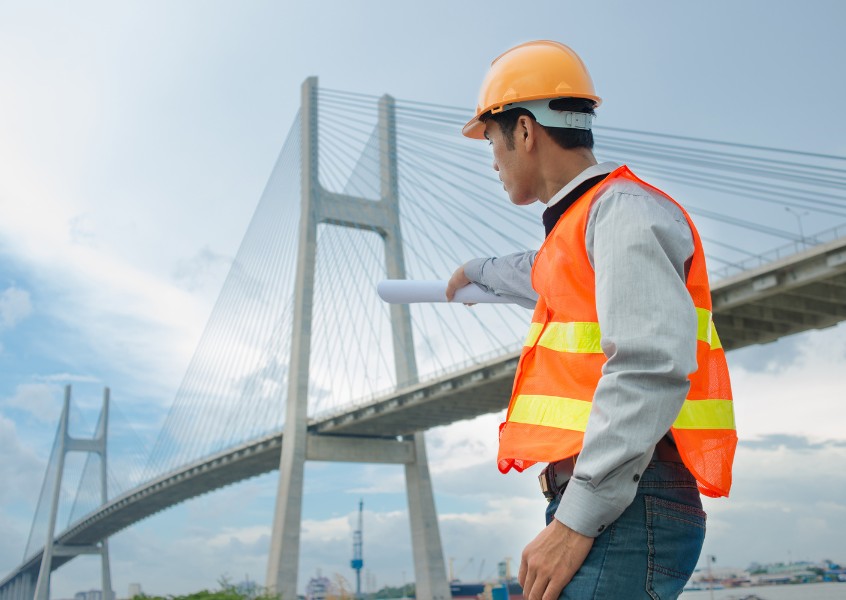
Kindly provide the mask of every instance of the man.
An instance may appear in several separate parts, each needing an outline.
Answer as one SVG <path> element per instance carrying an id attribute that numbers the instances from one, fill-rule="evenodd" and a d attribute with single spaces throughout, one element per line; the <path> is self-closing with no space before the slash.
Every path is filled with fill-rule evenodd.
<path id="1" fill-rule="evenodd" d="M 482 85 L 475 117 L 463 129 L 464 135 L 490 141 L 494 165 L 513 204 L 546 203 L 543 219 L 547 237 L 540 250 L 497 259 L 477 259 L 456 270 L 446 290 L 450 300 L 456 289 L 473 281 L 497 293 L 537 303 L 517 372 L 506 420 L 501 426 L 498 465 L 503 474 L 512 468 L 521 471 L 537 462 L 548 463 L 539 477 L 547 500 L 547 525 L 524 550 L 518 577 L 528 600 L 666 598 L 676 598 L 695 568 L 704 539 L 705 519 L 698 491 L 714 496 L 728 496 L 736 440 L 728 370 L 711 318 L 711 302 L 701 241 L 687 213 L 667 195 L 637 178 L 628 168 L 595 161 L 591 128 L 593 110 L 600 102 L 583 62 L 570 48 L 556 42 L 538 40 L 512 48 L 494 61 Z"/>

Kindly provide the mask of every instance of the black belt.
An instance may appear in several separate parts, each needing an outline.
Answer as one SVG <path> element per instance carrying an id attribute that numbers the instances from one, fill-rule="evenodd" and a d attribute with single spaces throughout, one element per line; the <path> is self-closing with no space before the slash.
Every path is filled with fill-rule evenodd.
<path id="1" fill-rule="evenodd" d="M 666 434 L 656 445 L 652 460 L 662 462 L 676 462 L 681 463 L 683 462 L 679 454 L 676 444 L 670 434 Z"/>
<path id="2" fill-rule="evenodd" d="M 552 501 L 566 486 L 573 474 L 577 455 L 549 464 L 540 472 L 538 477 L 542 493 L 548 501 Z M 661 439 L 656 445 L 652 460 L 664 462 L 682 462 L 675 443 L 668 434 Z"/>

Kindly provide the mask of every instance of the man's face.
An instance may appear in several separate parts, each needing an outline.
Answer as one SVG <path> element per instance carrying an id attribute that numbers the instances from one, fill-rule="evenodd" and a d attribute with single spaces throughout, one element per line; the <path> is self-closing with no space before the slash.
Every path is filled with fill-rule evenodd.
<path id="1" fill-rule="evenodd" d="M 488 119 L 485 123 L 485 137 L 491 145 L 493 154 L 493 169 L 498 172 L 504 188 L 513 204 L 518 205 L 527 205 L 537 200 L 537 196 L 530 187 L 531 180 L 529 168 L 530 164 L 527 159 L 525 146 L 521 143 L 524 136 L 518 134 L 522 130 L 519 122 L 513 136 L 514 143 L 509 144 L 500 127 L 494 120 Z"/>

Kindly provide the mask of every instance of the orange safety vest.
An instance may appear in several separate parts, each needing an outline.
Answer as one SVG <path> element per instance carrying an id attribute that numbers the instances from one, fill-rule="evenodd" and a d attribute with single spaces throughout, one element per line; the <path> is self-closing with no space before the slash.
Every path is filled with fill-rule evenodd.
<path id="1" fill-rule="evenodd" d="M 539 297 L 517 369 L 506 420 L 500 427 L 498 466 L 503 474 L 514 468 L 521 471 L 537 462 L 553 462 L 576 455 L 581 449 L 593 397 L 607 359 L 600 346 L 601 337 L 596 308 L 595 274 L 590 264 L 585 243 L 586 227 L 592 201 L 597 191 L 618 180 L 635 182 L 675 203 L 669 196 L 638 179 L 626 166 L 622 166 L 579 198 L 561 217 L 537 254 L 532 271 L 532 283 Z M 710 290 L 701 240 L 687 212 L 682 210 L 693 234 L 694 250 L 686 283 L 698 316 L 697 351 L 698 369 L 689 375 L 690 387 L 688 395 L 671 431 L 683 462 L 695 477 L 701 492 L 711 497 L 727 496 L 731 485 L 731 469 L 737 440 L 729 376 L 724 353 L 712 319 Z"/>

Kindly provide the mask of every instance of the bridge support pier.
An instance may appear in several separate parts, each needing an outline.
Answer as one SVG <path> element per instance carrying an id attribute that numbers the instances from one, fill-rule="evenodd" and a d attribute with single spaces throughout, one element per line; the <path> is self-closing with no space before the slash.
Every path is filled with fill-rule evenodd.
<path id="1" fill-rule="evenodd" d="M 416 598 L 436 600 L 448 600 L 451 596 L 446 576 L 434 498 L 425 446 L 424 432 L 420 431 L 410 437 L 415 449 L 415 461 L 405 466 L 406 483 L 416 581 Z"/>
<path id="2" fill-rule="evenodd" d="M 29 571 L 25 571 L 18 574 L 12 582 L 5 585 L 0 592 L 0 600 L 32 600 L 34 596 L 34 591 L 35 581 L 34 572 Z"/>
<path id="3" fill-rule="evenodd" d="M 387 276 L 396 279 L 406 278 L 400 224 L 394 99 L 386 95 L 379 101 L 380 200 L 372 200 L 334 193 L 322 188 L 318 176 L 318 158 L 317 78 L 309 78 L 302 85 L 301 208 L 291 359 L 288 374 L 288 391 L 283 445 L 280 460 L 280 473 L 266 584 L 270 591 L 281 594 L 284 600 L 296 599 L 304 469 L 308 453 L 307 409 L 311 331 L 318 222 L 373 231 L 384 239 Z M 407 437 L 413 447 L 413 457 L 405 468 L 418 600 L 449 600 L 450 595 L 425 447 L 423 431 Z M 410 311 L 407 305 L 392 305 L 390 309 L 397 386 L 417 382 L 417 373 L 412 334 Z"/>
<path id="4" fill-rule="evenodd" d="M 35 576 L 38 574 L 32 569 L 27 570 L 25 569 L 6 579 L 0 585 L 0 600 L 32 600 L 35 592 Z"/>
<path id="5" fill-rule="evenodd" d="M 57 434 L 58 451 L 57 456 L 58 463 L 53 484 L 47 534 L 34 592 L 31 592 L 32 580 L 31 576 L 23 574 L 15 580 L 13 593 L 15 600 L 49 600 L 50 592 L 50 582 L 53 559 L 58 556 L 74 556 L 82 554 L 100 554 L 102 563 L 102 586 L 103 600 L 112 600 L 114 596 L 112 591 L 107 539 L 94 546 L 77 547 L 55 544 L 55 529 L 66 453 L 74 451 L 97 453 L 100 459 L 101 500 L 105 504 L 108 498 L 107 481 L 107 441 L 109 406 L 109 388 L 104 389 L 102 409 L 97 430 L 93 439 L 84 439 L 72 438 L 69 433 L 69 414 L 71 395 L 71 385 L 65 387 L 63 409 Z M 48 467 L 47 478 L 50 472 Z"/>

